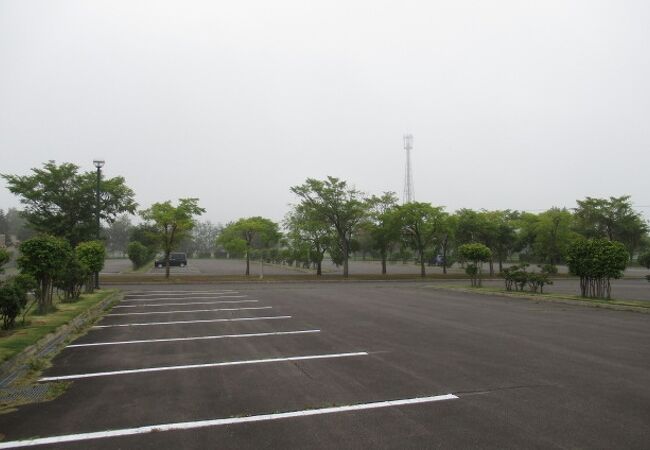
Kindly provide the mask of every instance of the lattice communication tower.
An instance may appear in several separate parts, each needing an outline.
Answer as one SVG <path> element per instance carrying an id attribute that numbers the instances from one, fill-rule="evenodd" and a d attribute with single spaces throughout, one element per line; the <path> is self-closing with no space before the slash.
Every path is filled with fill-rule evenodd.
<path id="1" fill-rule="evenodd" d="M 413 147 L 413 137 L 411 134 L 403 135 L 404 144 L 404 148 L 406 152 L 406 165 L 404 182 L 403 203 L 404 204 L 412 202 L 415 200 L 414 193 L 413 180 L 411 162 L 411 156 L 410 154 Z"/>

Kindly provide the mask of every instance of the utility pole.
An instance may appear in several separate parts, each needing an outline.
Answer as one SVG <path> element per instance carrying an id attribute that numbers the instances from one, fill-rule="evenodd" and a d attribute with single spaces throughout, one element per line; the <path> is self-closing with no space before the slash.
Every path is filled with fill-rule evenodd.
<path id="1" fill-rule="evenodd" d="M 96 238 L 99 242 L 100 238 L 100 234 L 101 230 L 100 225 L 100 190 L 101 172 L 101 168 L 104 166 L 105 162 L 104 160 L 94 160 L 93 163 L 97 170 L 96 200 Z M 99 289 L 99 272 L 95 272 L 94 279 L 95 289 Z"/>
<path id="2" fill-rule="evenodd" d="M 413 147 L 413 137 L 411 134 L 403 135 L 404 144 L 404 148 L 406 151 L 406 163 L 404 185 L 403 200 L 403 204 L 411 203 L 415 200 L 412 173 L 410 153 Z"/>

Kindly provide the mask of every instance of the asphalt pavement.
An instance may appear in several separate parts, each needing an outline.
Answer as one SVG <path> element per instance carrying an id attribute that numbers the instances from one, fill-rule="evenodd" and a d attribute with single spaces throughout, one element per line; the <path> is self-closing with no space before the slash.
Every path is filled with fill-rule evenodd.
<path id="1" fill-rule="evenodd" d="M 71 381 L 68 391 L 52 402 L 26 405 L 0 417 L 1 448 L 12 448 L 30 439 L 39 448 L 83 449 L 328 448 L 647 448 L 650 437 L 650 338 L 650 315 L 430 289 L 428 283 L 271 283 L 218 285 L 126 286 L 126 298 L 89 331 L 57 355 L 41 382 Z"/>

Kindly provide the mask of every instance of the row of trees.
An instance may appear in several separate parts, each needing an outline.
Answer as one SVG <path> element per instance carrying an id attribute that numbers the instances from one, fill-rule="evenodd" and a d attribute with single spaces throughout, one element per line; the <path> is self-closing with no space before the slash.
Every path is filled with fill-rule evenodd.
<path id="1" fill-rule="evenodd" d="M 309 178 L 302 184 L 289 188 L 298 198 L 281 225 L 262 217 L 242 218 L 222 228 L 196 220 L 204 211 L 195 199 L 181 199 L 176 206 L 168 201 L 155 204 L 139 213 L 144 223 L 133 227 L 125 214 L 134 214 L 136 207 L 132 192 L 121 177 L 101 181 L 100 213 L 110 242 L 130 240 L 129 251 L 137 264 L 142 264 L 157 251 L 162 251 L 168 259 L 169 253 L 190 241 L 197 243 L 198 253 L 213 253 L 216 245 L 233 255 L 246 256 L 246 274 L 250 271 L 250 257 L 254 252 L 263 250 L 286 262 L 300 261 L 314 266 L 318 274 L 322 274 L 322 262 L 326 256 L 342 266 L 344 275 L 349 275 L 349 258 L 354 253 L 381 259 L 383 273 L 387 272 L 386 261 L 395 258 L 417 260 L 422 277 L 426 274 L 426 264 L 434 261 L 442 265 L 444 273 L 455 260 L 471 261 L 459 250 L 465 244 L 482 244 L 491 252 L 487 260 L 491 274 L 503 270 L 503 262 L 517 254 L 520 260 L 554 264 L 567 261 L 568 250 L 573 242 L 583 238 L 592 239 L 601 238 L 622 243 L 630 258 L 649 248 L 648 225 L 632 207 L 629 196 L 581 200 L 573 211 L 556 208 L 537 214 L 507 210 L 495 211 L 461 209 L 451 214 L 442 207 L 423 202 L 415 202 L 399 205 L 393 192 L 378 196 L 368 196 L 333 176 L 322 180 Z M 28 176 L 3 175 L 11 191 L 20 196 L 25 208 L 22 215 L 32 230 L 62 238 L 74 247 L 80 242 L 91 239 L 96 231 L 95 180 L 93 172 L 80 173 L 76 165 L 48 163 Z"/>
<path id="2" fill-rule="evenodd" d="M 283 224 L 287 232 L 282 245 L 297 249 L 296 253 L 304 253 L 305 247 L 319 274 L 321 262 L 326 254 L 343 265 L 344 276 L 348 274 L 348 260 L 351 252 L 369 253 L 382 261 L 382 273 L 386 273 L 386 262 L 390 255 L 413 252 L 424 277 L 426 262 L 437 258 L 445 271 L 452 261 L 461 257 L 458 250 L 461 245 L 469 243 L 481 243 L 491 251 L 487 262 L 493 275 L 497 263 L 499 272 L 503 272 L 503 263 L 516 253 L 523 262 L 531 261 L 548 264 L 565 263 L 569 247 L 575 240 L 601 238 L 621 242 L 631 258 L 643 250 L 649 250 L 648 225 L 632 207 L 628 196 L 578 201 L 578 207 L 573 212 L 566 209 L 554 208 L 538 214 L 506 210 L 494 211 L 462 209 L 453 214 L 447 213 L 444 208 L 421 202 L 399 205 L 394 194 L 386 193 L 381 196 L 365 196 L 342 180 L 329 177 L 325 180 L 307 179 L 305 183 L 291 188 L 300 200 L 287 215 Z M 241 227 L 242 219 L 235 224 L 229 224 L 225 229 Z M 227 242 L 229 233 L 225 233 L 222 242 Z M 254 218 L 254 222 L 260 222 L 260 218 Z"/>

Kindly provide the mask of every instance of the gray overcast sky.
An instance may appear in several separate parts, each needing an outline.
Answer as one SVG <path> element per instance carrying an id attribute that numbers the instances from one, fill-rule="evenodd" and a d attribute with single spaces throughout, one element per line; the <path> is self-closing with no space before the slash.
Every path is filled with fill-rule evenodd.
<path id="1" fill-rule="evenodd" d="M 544 209 L 555 205 L 571 207 L 583 197 L 631 194 L 635 205 L 650 205 L 650 8 L 649 0 L 373 1 L 52 1 L 0 0 L 0 173 L 24 174 L 46 161 L 73 162 L 92 171 L 92 158 L 105 158 L 107 176 L 124 175 L 141 205 L 186 196 L 199 197 L 208 220 L 224 222 L 252 214 L 281 219 L 294 199 L 288 189 L 309 177 L 339 176 L 367 193 L 403 190 L 404 166 L 403 133 L 414 134 L 413 166 L 416 199 L 446 206 L 451 211 L 461 207 L 496 209 Z M 20 204 L 5 188 L 0 190 L 0 209 Z"/>

